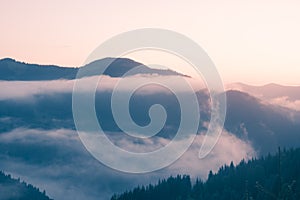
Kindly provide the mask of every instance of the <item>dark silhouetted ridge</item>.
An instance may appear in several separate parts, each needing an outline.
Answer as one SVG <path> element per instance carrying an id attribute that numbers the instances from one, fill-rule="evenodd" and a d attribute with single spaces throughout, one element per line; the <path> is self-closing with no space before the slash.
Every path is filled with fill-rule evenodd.
<path id="1" fill-rule="evenodd" d="M 20 62 L 10 58 L 5 58 L 0 61 L 0 80 L 15 81 L 29 81 L 48 80 L 67 79 L 65 80 L 75 79 L 79 68 L 62 67 L 53 65 L 45 65 L 31 64 Z M 146 66 L 133 60 L 126 58 L 106 58 L 94 61 L 82 67 L 89 72 L 84 76 L 92 76 L 99 75 L 101 70 L 108 66 L 103 74 L 113 77 L 120 77 L 130 70 L 138 66 L 140 67 L 129 75 L 144 74 L 172 75 L 183 75 L 173 71 L 169 70 L 153 69 Z"/>
<path id="2" fill-rule="evenodd" d="M 4 174 L 4 172 L 0 171 L 0 199 L 3 200 L 50 200 L 50 198 L 46 195 L 45 191 L 42 192 L 37 188 L 31 185 L 24 182 L 21 182 L 20 179 L 15 179 L 13 178 L 9 175 Z"/>

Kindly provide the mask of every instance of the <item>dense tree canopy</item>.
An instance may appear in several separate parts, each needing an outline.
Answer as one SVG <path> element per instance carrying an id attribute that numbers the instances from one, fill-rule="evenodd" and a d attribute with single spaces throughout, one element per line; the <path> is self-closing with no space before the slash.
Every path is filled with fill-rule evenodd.
<path id="1" fill-rule="evenodd" d="M 50 200 L 50 199 L 47 195 L 46 197 L 45 191 L 41 192 L 40 191 L 39 189 L 30 184 L 24 183 L 26 182 L 21 182 L 20 179 L 15 179 L 10 176 L 11 175 L 6 175 L 4 172 L 0 171 L 0 199 L 3 200 Z"/>
<path id="2" fill-rule="evenodd" d="M 120 195 L 114 195 L 110 200 L 145 200 L 149 199 L 166 200 L 234 200 L 248 199 L 267 200 L 293 200 L 300 199 L 300 147 L 299 149 L 295 149 L 279 151 L 276 155 L 271 155 L 258 159 L 253 159 L 247 162 L 243 160 L 235 167 L 232 162 L 229 166 L 226 165 L 220 168 L 217 173 L 210 172 L 206 183 L 199 179 L 196 180 L 192 187 L 190 177 L 186 175 L 183 176 L 171 177 L 166 180 L 161 180 L 155 185 L 142 186 L 126 192 Z"/>

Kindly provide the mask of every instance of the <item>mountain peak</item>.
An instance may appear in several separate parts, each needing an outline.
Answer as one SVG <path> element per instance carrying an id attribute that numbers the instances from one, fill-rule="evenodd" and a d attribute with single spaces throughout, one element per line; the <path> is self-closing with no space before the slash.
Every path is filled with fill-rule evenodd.
<path id="1" fill-rule="evenodd" d="M 0 59 L 0 62 L 16 62 L 16 60 L 11 58 L 2 58 L 4 59 Z"/>
<path id="2" fill-rule="evenodd" d="M 151 68 L 141 63 L 140 63 L 128 58 L 114 58 L 108 57 L 102 59 L 96 60 L 82 67 L 84 67 L 89 68 L 87 72 L 91 75 L 97 75 L 99 72 L 99 68 L 102 68 L 107 67 L 104 72 L 103 75 L 108 75 L 112 77 L 119 77 L 123 76 L 128 72 L 134 68 L 138 67 L 138 68 L 131 72 L 130 75 L 143 74 L 148 74 L 169 75 L 175 75 L 184 76 L 184 75 L 172 70 L 157 69 Z"/>

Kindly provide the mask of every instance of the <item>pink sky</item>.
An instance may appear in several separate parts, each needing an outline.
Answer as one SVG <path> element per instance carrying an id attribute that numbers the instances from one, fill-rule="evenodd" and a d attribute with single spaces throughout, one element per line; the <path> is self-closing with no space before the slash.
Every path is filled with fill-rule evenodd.
<path id="1" fill-rule="evenodd" d="M 44 64 L 55 64 L 65 66 L 80 66 L 91 52 L 100 44 L 109 38 L 122 32 L 140 28 L 150 27 L 170 29 L 186 35 L 203 47 L 215 63 L 222 77 L 225 82 L 233 82 L 237 81 L 254 84 L 262 84 L 272 82 L 284 84 L 300 84 L 299 78 L 300 72 L 300 1 L 294 0 L 272 0 L 262 1 L 256 0 L 248 1 L 232 0 L 224 1 L 220 0 L 202 1 L 155 1 L 101 1 L 91 0 L 61 1 L 57 0 L 47 1 L 29 0 L 25 1 L 7 0 L 0 0 L 0 23 L 1 27 L 0 48 L 0 58 L 11 57 L 21 61 Z M 170 65 L 179 65 L 176 60 L 169 60 Z M 134 58 L 147 63 L 149 60 L 133 56 Z"/>

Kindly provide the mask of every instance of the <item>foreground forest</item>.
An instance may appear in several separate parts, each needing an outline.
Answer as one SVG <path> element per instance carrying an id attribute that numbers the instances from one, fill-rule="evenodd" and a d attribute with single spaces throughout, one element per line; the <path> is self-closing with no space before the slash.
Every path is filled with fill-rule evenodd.
<path id="1" fill-rule="evenodd" d="M 20 179 L 15 179 L 1 171 L 0 172 L 0 200 L 50 200 L 50 199 L 47 195 L 46 197 L 45 191 L 41 192 L 40 191 L 39 189 L 30 184 L 24 183 L 26 182 L 21 182 Z"/>
<path id="2" fill-rule="evenodd" d="M 221 167 L 217 173 L 210 172 L 207 181 L 203 181 L 198 178 L 193 185 L 191 179 L 188 175 L 170 177 L 165 180 L 160 180 L 156 185 L 140 186 L 132 190 L 119 195 L 114 194 L 111 200 L 146 200 L 150 199 L 163 200 L 237 200 L 245 199 L 262 200 L 295 200 L 300 199 L 300 148 L 280 151 L 280 147 L 276 155 L 270 155 L 257 159 L 253 159 L 246 162 L 243 160 L 236 166 L 232 163 L 228 166 Z"/>

